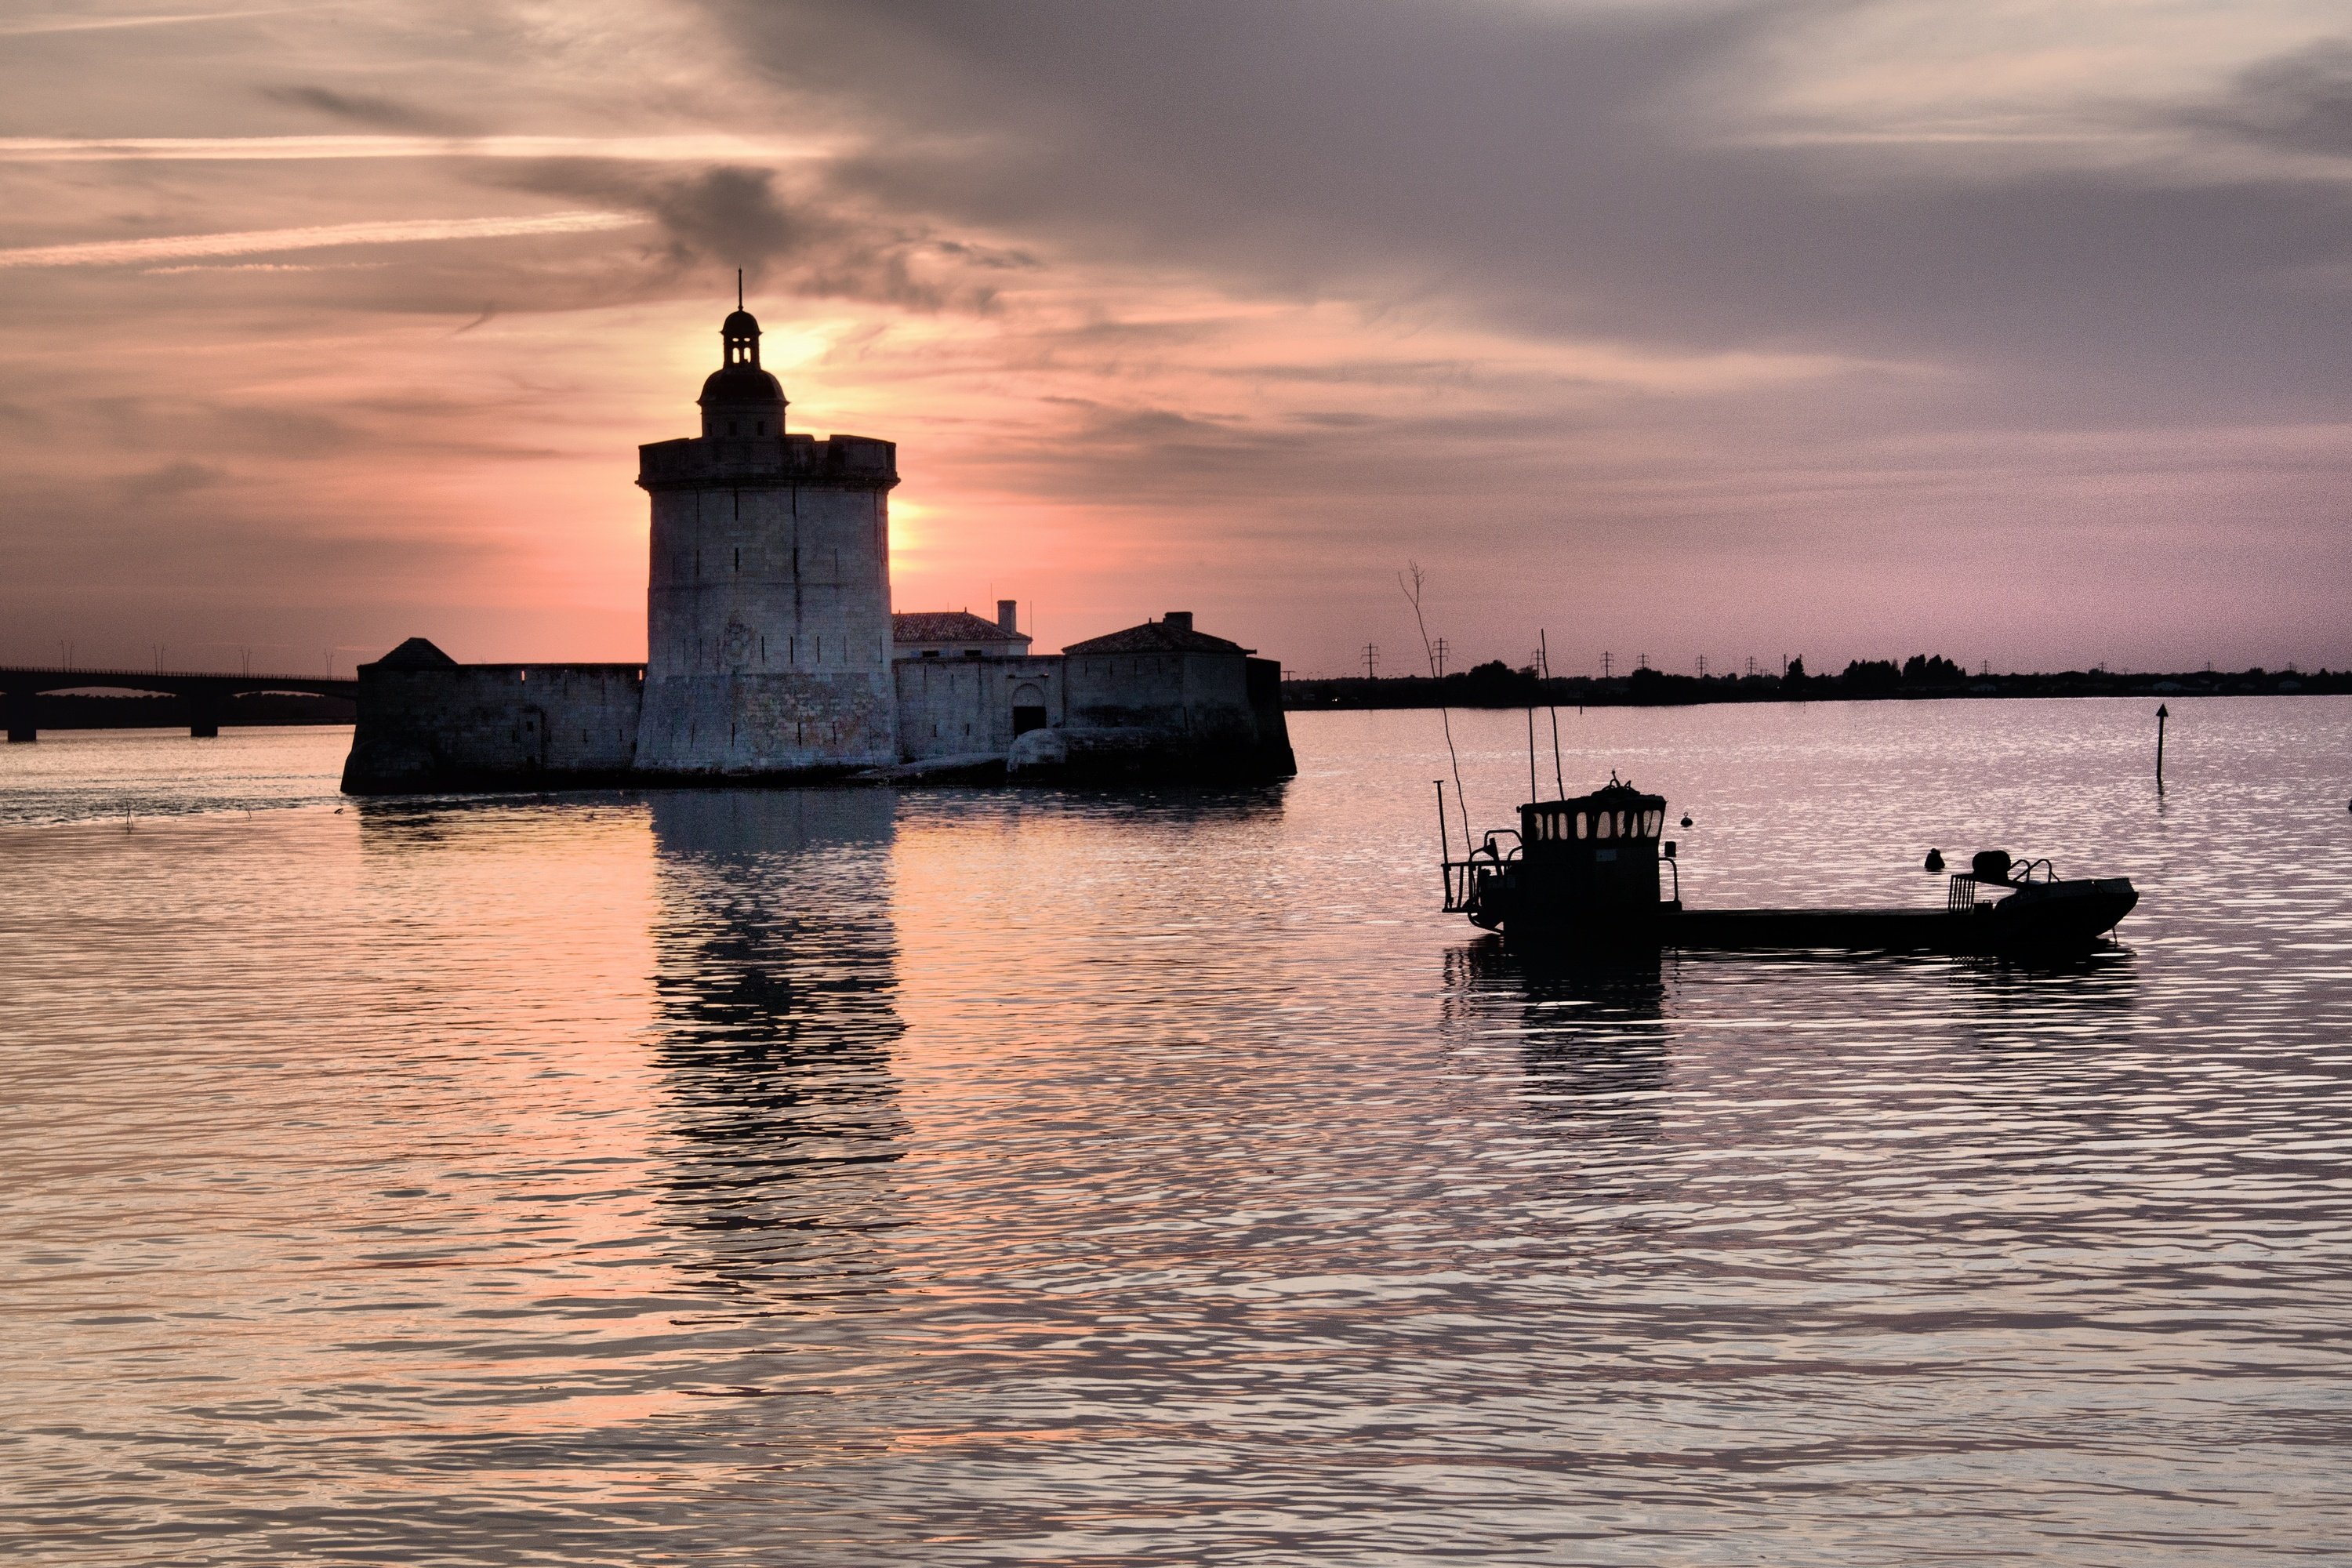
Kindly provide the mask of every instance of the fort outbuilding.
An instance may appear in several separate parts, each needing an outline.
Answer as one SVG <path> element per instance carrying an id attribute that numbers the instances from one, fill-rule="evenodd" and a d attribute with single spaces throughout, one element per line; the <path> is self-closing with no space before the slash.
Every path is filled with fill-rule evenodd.
<path id="1" fill-rule="evenodd" d="M 799 784 L 831 780 L 1002 777 L 1024 781 L 1261 781 L 1295 773 L 1275 661 L 1197 629 L 1181 611 L 1045 655 L 1034 654 L 1010 599 L 992 620 L 962 611 L 892 613 L 887 497 L 899 480 L 894 443 L 843 434 L 822 440 L 786 430 L 787 398 L 761 362 L 759 323 L 740 307 L 721 323 L 722 362 L 700 391 L 700 436 L 642 446 L 637 482 L 651 497 L 646 660 L 639 664 L 460 664 L 420 637 L 359 668 L 357 723 L 341 787 L 355 795 L 635 784 Z"/>

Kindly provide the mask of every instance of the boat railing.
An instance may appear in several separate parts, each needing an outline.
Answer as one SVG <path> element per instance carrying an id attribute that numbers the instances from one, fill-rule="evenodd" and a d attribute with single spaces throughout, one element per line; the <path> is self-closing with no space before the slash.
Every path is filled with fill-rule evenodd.
<path id="1" fill-rule="evenodd" d="M 1486 832 L 1484 842 L 1465 859 L 1441 861 L 1444 880 L 1444 913 L 1468 912 L 1475 908 L 1480 885 L 1486 879 L 1500 876 L 1521 858 L 1522 848 L 1516 829 L 1498 829 Z M 1508 839 L 1507 847 L 1498 841 Z"/>
<path id="2" fill-rule="evenodd" d="M 2053 862 L 2044 857 L 2013 863 L 2006 879 L 1987 879 L 1967 873 L 1953 874 L 1948 880 L 1948 912 L 1965 913 L 1978 908 L 1989 907 L 1998 900 L 1979 898 L 1979 889 L 1991 889 L 2005 893 L 2036 883 L 2048 883 L 2056 880 Z"/>

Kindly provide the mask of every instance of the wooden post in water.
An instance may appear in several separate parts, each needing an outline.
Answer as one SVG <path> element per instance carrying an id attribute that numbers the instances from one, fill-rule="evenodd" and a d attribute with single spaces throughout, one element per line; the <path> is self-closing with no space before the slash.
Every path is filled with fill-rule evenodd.
<path id="1" fill-rule="evenodd" d="M 2163 767 L 2166 723 L 2168 717 L 2168 706 L 2160 702 L 2157 714 L 2158 721 L 2158 732 L 2156 765 L 2156 784 L 2160 795 L 2163 792 Z"/>

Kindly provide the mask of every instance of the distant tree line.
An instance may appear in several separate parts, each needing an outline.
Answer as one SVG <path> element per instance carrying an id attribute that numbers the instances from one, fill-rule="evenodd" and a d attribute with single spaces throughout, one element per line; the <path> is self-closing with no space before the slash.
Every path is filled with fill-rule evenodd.
<path id="1" fill-rule="evenodd" d="M 1791 659 L 1784 674 L 1684 676 L 1645 668 L 1611 678 L 1540 676 L 1533 667 L 1513 668 L 1498 659 L 1435 679 L 1423 676 L 1286 679 L 1283 685 L 1285 706 L 1294 710 L 1439 707 L 1520 708 L 1548 704 L 1655 706 L 1742 701 L 1887 700 L 1969 697 L 2021 698 L 2352 692 L 2352 672 L 2270 672 L 2259 667 L 2240 672 L 2123 673 L 2095 670 L 1974 676 L 1943 655 L 1914 654 L 1899 664 L 1891 659 L 1851 661 L 1840 674 L 1810 674 L 1801 658 Z"/>

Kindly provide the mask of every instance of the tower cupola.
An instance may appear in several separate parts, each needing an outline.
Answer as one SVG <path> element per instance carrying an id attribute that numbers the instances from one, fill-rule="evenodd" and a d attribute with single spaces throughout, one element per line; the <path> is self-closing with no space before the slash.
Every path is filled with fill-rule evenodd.
<path id="1" fill-rule="evenodd" d="M 702 435 L 707 438 L 777 438 L 782 437 L 787 402 L 777 378 L 761 368 L 759 342 L 761 331 L 756 320 L 742 305 L 739 273 L 739 306 L 721 322 L 722 365 L 706 380 L 698 402 L 703 412 Z"/>
<path id="2" fill-rule="evenodd" d="M 746 363 L 756 369 L 760 366 L 759 342 L 761 330 L 755 318 L 740 306 L 722 321 L 723 366 L 731 366 Z"/>

